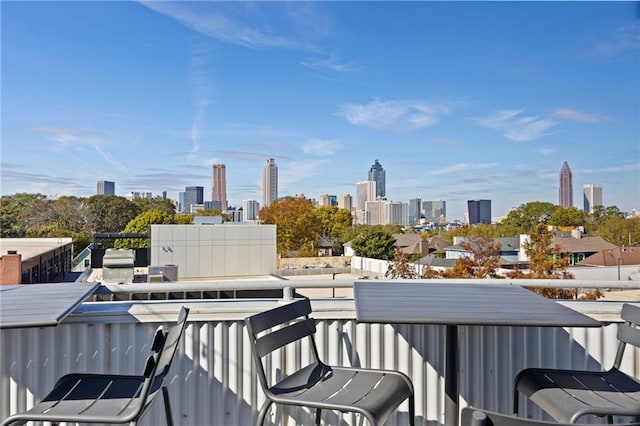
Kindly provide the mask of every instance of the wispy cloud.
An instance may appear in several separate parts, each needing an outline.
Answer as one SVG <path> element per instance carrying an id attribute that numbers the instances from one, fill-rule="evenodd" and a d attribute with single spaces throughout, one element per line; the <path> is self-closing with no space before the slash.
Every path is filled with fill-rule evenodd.
<path id="1" fill-rule="evenodd" d="M 302 146 L 302 149 L 305 154 L 315 156 L 327 156 L 335 154 L 339 150 L 343 148 L 341 144 L 338 141 L 332 140 L 308 139 Z"/>
<path id="2" fill-rule="evenodd" d="M 103 137 L 101 133 L 87 129 L 63 127 L 32 127 L 27 129 L 28 131 L 48 135 L 49 140 L 54 142 L 51 147 L 53 150 L 67 152 L 72 155 L 72 151 L 80 151 L 84 150 L 88 147 L 94 150 L 109 164 L 122 172 L 128 173 L 127 167 L 116 159 L 108 150 L 104 148 Z"/>
<path id="3" fill-rule="evenodd" d="M 623 172 L 640 170 L 640 163 L 636 162 L 635 163 L 623 164 L 618 165 L 609 167 L 596 168 L 592 169 L 586 169 L 580 170 L 580 173 L 588 174 L 599 173 L 616 173 Z"/>
<path id="4" fill-rule="evenodd" d="M 640 49 L 640 22 L 637 21 L 621 27 L 616 30 L 609 39 L 601 41 L 594 46 L 587 52 L 586 56 L 591 57 L 611 58 L 627 51 Z"/>
<path id="5" fill-rule="evenodd" d="M 555 153 L 556 151 L 555 149 L 549 148 L 538 148 L 536 151 L 541 154 L 546 155 L 550 155 Z"/>
<path id="6" fill-rule="evenodd" d="M 307 59 L 300 62 L 302 65 L 317 71 L 327 71 L 339 73 L 352 73 L 359 72 L 360 68 L 355 61 L 345 62 L 340 60 L 334 52 L 323 57 L 319 57 L 311 59 Z"/>
<path id="7" fill-rule="evenodd" d="M 562 119 L 575 121 L 586 122 L 599 122 L 604 120 L 603 116 L 597 114 L 580 111 L 568 108 L 560 108 L 555 110 L 552 114 L 552 116 Z"/>
<path id="8" fill-rule="evenodd" d="M 299 160 L 294 162 L 288 162 L 283 165 L 279 165 L 278 182 L 279 186 L 285 190 L 289 187 L 304 179 L 318 174 L 322 168 L 327 162 L 326 160 Z"/>
<path id="9" fill-rule="evenodd" d="M 193 31 L 226 43 L 233 44 L 255 49 L 266 48 L 292 48 L 298 46 L 295 41 L 286 37 L 271 32 L 268 27 L 262 30 L 258 28 L 259 22 L 255 21 L 249 22 L 243 22 L 238 18 L 234 19 L 231 15 L 234 11 L 228 8 L 243 7 L 243 5 L 223 2 L 179 2 L 157 1 L 143 1 L 142 4 L 157 12 L 170 17 Z M 226 13 L 223 13 L 223 8 L 227 8 Z"/>
<path id="10" fill-rule="evenodd" d="M 432 103 L 410 100 L 399 101 L 393 100 L 385 101 L 375 100 L 366 104 L 347 104 L 339 106 L 338 114 L 354 125 L 363 127 L 401 131 L 411 131 L 435 124 L 445 115 L 450 112 L 451 107 L 444 103 Z"/>
<path id="11" fill-rule="evenodd" d="M 435 175 L 447 174 L 465 172 L 471 171 L 491 168 L 495 167 L 499 165 L 499 163 L 457 163 L 438 170 L 434 170 L 429 173 Z"/>
<path id="12" fill-rule="evenodd" d="M 523 142 L 536 140 L 551 134 L 547 131 L 557 125 L 557 121 L 546 117 L 526 116 L 522 114 L 523 110 L 503 110 L 487 116 L 472 118 L 475 122 L 484 127 L 495 130 L 500 130 L 506 138 L 516 141 Z"/>

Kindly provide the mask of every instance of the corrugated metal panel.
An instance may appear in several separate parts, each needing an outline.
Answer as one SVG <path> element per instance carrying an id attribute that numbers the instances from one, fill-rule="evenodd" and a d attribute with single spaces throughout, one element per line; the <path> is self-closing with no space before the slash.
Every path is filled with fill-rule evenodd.
<path id="1" fill-rule="evenodd" d="M 106 324 L 74 323 L 45 328 L 10 329 L 0 331 L 1 362 L 0 389 L 0 417 L 28 408 L 53 386 L 57 377 L 73 371 L 138 374 L 148 351 L 149 340 L 158 323 L 115 322 Z M 613 361 L 616 347 L 615 324 L 599 329 L 512 328 L 502 327 L 460 327 L 460 359 L 462 403 L 510 413 L 512 380 L 517 371 L 528 366 L 549 366 L 579 368 L 600 368 L 600 362 L 607 368 Z M 252 425 L 264 400 L 259 388 L 243 321 L 189 322 L 182 347 L 175 359 L 169 384 L 174 418 L 178 425 Z M 317 342 L 321 356 L 330 364 L 362 366 L 400 370 L 410 375 L 416 390 L 416 425 L 436 424 L 443 421 L 443 358 L 444 328 L 435 326 L 361 324 L 349 319 L 329 320 L 318 321 Z M 308 344 L 298 344 L 267 360 L 266 365 L 275 371 L 274 378 L 283 372 L 293 371 L 308 361 Z M 292 408 L 274 407 L 270 419 L 280 425 L 283 414 L 291 415 L 290 423 L 313 424 L 308 411 Z M 360 425 L 360 419 L 327 411 L 322 418 L 325 424 Z M 162 401 L 158 400 L 143 422 L 149 425 L 164 424 Z M 622 367 L 625 371 L 638 377 L 638 351 L 628 350 Z M 407 403 L 389 420 L 388 425 L 407 424 Z M 541 413 L 525 403 L 523 415 L 538 417 Z"/>

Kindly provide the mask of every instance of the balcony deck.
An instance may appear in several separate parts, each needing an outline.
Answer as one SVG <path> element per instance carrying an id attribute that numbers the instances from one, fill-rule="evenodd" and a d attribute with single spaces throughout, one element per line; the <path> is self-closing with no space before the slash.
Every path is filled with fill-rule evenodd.
<path id="1" fill-rule="evenodd" d="M 0 330 L 0 419 L 31 406 L 52 387 L 57 377 L 72 371 L 138 374 L 146 357 L 149 338 L 159 324 L 174 321 L 182 304 L 191 307 L 189 324 L 172 369 L 169 384 L 175 423 L 187 425 L 252 425 L 264 399 L 257 381 L 243 320 L 247 316 L 284 303 L 282 299 L 170 300 L 126 300 L 83 303 L 56 327 L 7 328 Z M 461 406 L 471 405 L 507 413 L 511 410 L 512 382 L 516 372 L 525 367 L 539 366 L 594 369 L 607 368 L 612 364 L 617 344 L 616 333 L 622 301 L 566 301 L 560 302 L 608 324 L 597 329 L 517 327 L 460 327 Z M 416 391 L 416 425 L 439 425 L 443 423 L 444 401 L 444 326 L 365 324 L 356 322 L 354 301 L 350 298 L 318 298 L 312 298 L 314 317 L 318 320 L 317 343 L 321 355 L 328 364 L 397 369 L 412 377 Z M 294 371 L 309 360 L 307 344 L 296 344 L 268 360 L 267 364 L 279 372 Z M 313 418 L 308 410 L 276 407 L 268 418 L 275 424 L 311 424 Z M 349 281 L 338 282 L 329 279 L 321 282 L 303 281 L 269 282 L 270 286 L 302 288 L 341 288 L 348 291 Z M 206 288 L 247 288 L 261 283 L 232 283 L 179 283 L 194 294 Z M 629 374 L 640 377 L 640 350 L 627 350 L 621 368 Z M 362 424 L 360 418 L 327 411 L 323 416 L 323 424 L 340 425 Z M 144 419 L 144 424 L 163 424 L 162 402 L 158 401 Z M 161 293 L 156 286 L 136 285 L 133 298 L 146 299 L 143 294 Z M 390 425 L 407 424 L 406 404 L 386 423 Z M 526 403 L 522 415 L 545 419 L 544 413 Z M 125 285 L 113 290 L 122 294 L 129 292 Z M 165 288 L 167 297 L 173 288 Z M 285 288 L 285 297 L 293 293 Z M 102 288 L 107 293 L 112 286 Z"/>

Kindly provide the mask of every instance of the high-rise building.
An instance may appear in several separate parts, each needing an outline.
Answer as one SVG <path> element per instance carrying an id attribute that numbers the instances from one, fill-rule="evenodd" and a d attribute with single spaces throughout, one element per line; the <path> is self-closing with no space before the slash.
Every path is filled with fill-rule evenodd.
<path id="1" fill-rule="evenodd" d="M 226 168 L 225 164 L 214 164 L 213 167 L 212 194 L 212 198 L 211 198 L 214 203 L 219 202 L 220 210 L 227 211 L 228 207 L 226 187 Z"/>
<path id="2" fill-rule="evenodd" d="M 183 212 L 191 213 L 193 211 L 192 205 L 201 205 L 204 210 L 204 195 L 203 197 L 204 188 L 201 186 L 185 186 L 185 192 Z"/>
<path id="3" fill-rule="evenodd" d="M 356 210 L 364 210 L 366 201 L 374 201 L 376 198 L 376 181 L 365 181 L 356 183 Z"/>
<path id="4" fill-rule="evenodd" d="M 321 194 L 319 198 L 318 206 L 320 207 L 331 206 L 338 206 L 337 195 Z"/>
<path id="5" fill-rule="evenodd" d="M 115 195 L 115 182 L 111 181 L 99 180 L 97 182 L 97 194 L 100 195 Z"/>
<path id="6" fill-rule="evenodd" d="M 367 201 L 365 204 L 365 211 L 364 216 L 366 221 L 365 223 L 369 225 L 385 225 L 389 224 L 408 225 L 408 204 L 404 203 L 378 199 L 379 200 Z"/>
<path id="7" fill-rule="evenodd" d="M 583 208 L 585 212 L 589 213 L 593 213 L 595 206 L 603 206 L 602 185 L 598 184 L 585 184 L 583 187 Z"/>
<path id="8" fill-rule="evenodd" d="M 243 209 L 243 221 L 255 221 L 259 219 L 259 214 L 260 206 L 257 200 L 243 200 L 242 205 L 243 203 L 242 211 Z"/>
<path id="9" fill-rule="evenodd" d="M 491 224 L 491 200 L 468 200 L 468 216 L 469 224 Z"/>
<path id="10" fill-rule="evenodd" d="M 267 207 L 278 198 L 278 169 L 274 159 L 269 157 L 263 169 L 263 207 Z"/>
<path id="11" fill-rule="evenodd" d="M 560 171 L 559 176 L 559 205 L 564 208 L 573 207 L 573 192 L 572 177 L 572 173 L 567 162 L 565 161 Z"/>
<path id="12" fill-rule="evenodd" d="M 187 213 L 188 211 L 188 207 L 186 204 L 186 192 L 179 192 L 178 195 L 178 212 L 183 213 Z"/>
<path id="13" fill-rule="evenodd" d="M 409 199 L 409 207 L 408 218 L 409 224 L 415 224 L 419 222 L 421 217 L 421 198 Z"/>
<path id="14" fill-rule="evenodd" d="M 384 198 L 386 195 L 386 184 L 385 171 L 382 167 L 377 158 L 374 163 L 371 167 L 368 173 L 368 181 L 376 181 L 376 198 Z"/>
<path id="15" fill-rule="evenodd" d="M 353 202 L 352 197 L 350 194 L 343 194 L 339 197 L 338 202 L 338 207 L 351 211 L 353 206 Z"/>
<path id="16" fill-rule="evenodd" d="M 446 219 L 446 201 L 442 200 L 430 200 L 422 202 L 422 207 L 425 217 L 428 222 L 436 223 L 440 223 Z"/>

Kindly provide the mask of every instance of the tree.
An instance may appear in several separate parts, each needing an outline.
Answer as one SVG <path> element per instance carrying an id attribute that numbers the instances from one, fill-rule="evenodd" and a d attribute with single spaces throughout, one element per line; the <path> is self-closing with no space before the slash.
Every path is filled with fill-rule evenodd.
<path id="1" fill-rule="evenodd" d="M 635 217 L 627 219 L 617 216 L 613 216 L 599 226 L 598 233 L 602 238 L 609 242 L 618 246 L 634 246 L 640 244 L 640 217 Z"/>
<path id="2" fill-rule="evenodd" d="M 165 198 L 161 196 L 157 196 L 152 198 L 136 198 L 131 201 L 138 206 L 141 212 L 153 209 L 161 210 L 167 213 L 172 215 L 176 213 L 175 206 L 172 200 Z"/>
<path id="3" fill-rule="evenodd" d="M 320 235 L 324 237 L 330 237 L 333 241 L 333 254 L 343 254 L 343 244 L 349 241 L 349 232 L 352 227 L 352 218 L 351 214 L 348 210 L 334 206 L 324 206 L 314 210 L 314 213 L 320 222 Z"/>
<path id="4" fill-rule="evenodd" d="M 559 206 L 554 212 L 549 219 L 548 224 L 556 226 L 574 227 L 583 226 L 587 223 L 588 217 L 587 213 L 574 207 L 564 208 Z"/>
<path id="5" fill-rule="evenodd" d="M 314 246 L 320 236 L 321 226 L 320 219 L 313 213 L 314 208 L 309 200 L 299 197 L 281 199 L 262 209 L 259 215 L 263 224 L 275 224 L 277 227 L 277 251 L 284 256 L 301 255 L 315 255 Z"/>
<path id="6" fill-rule="evenodd" d="M 25 215 L 25 211 L 30 210 L 32 205 L 36 204 L 41 205 L 46 196 L 42 194 L 17 193 L 12 195 L 2 196 L 0 204 L 0 234 L 2 238 L 21 238 L 27 236 L 27 228 L 26 219 L 28 219 L 28 215 Z"/>
<path id="7" fill-rule="evenodd" d="M 507 217 L 498 224 L 498 229 L 502 235 L 510 235 L 529 234 L 535 229 L 537 225 L 541 223 L 546 224 L 552 216 L 555 211 L 560 207 L 548 202 L 541 202 L 537 201 L 520 205 L 517 209 L 510 211 Z"/>
<path id="8" fill-rule="evenodd" d="M 128 223 L 124 230 L 125 233 L 147 233 L 151 224 L 170 224 L 174 222 L 174 215 L 159 209 L 150 209 L 140 214 Z M 114 245 L 117 248 L 145 248 L 149 247 L 149 240 L 147 239 L 133 238 L 117 239 Z"/>
<path id="9" fill-rule="evenodd" d="M 351 240 L 351 247 L 357 256 L 365 257 L 384 260 L 391 260 L 394 256 L 395 240 L 392 234 L 378 227 L 373 226 L 360 228 L 360 232 Z"/>
<path id="10" fill-rule="evenodd" d="M 500 243 L 496 242 L 494 238 L 481 236 L 483 237 L 469 237 L 459 245 L 470 253 L 470 255 L 464 255 L 458 258 L 453 267 L 439 274 L 432 271 L 423 272 L 423 277 L 428 274 L 431 277 L 439 275 L 446 278 L 499 278 L 497 271 L 500 265 Z"/>
<path id="11" fill-rule="evenodd" d="M 87 199 L 87 203 L 89 211 L 89 222 L 92 233 L 121 232 L 125 229 L 126 225 L 140 213 L 140 209 L 137 205 L 123 197 L 112 195 L 95 195 Z"/>
<path id="12" fill-rule="evenodd" d="M 174 216 L 174 223 L 177 224 L 193 224 L 194 222 L 194 216 L 193 214 L 185 213 L 176 213 Z"/>
<path id="13" fill-rule="evenodd" d="M 406 279 L 413 279 L 417 278 L 417 273 L 413 265 L 410 264 L 407 258 L 404 253 L 400 248 L 396 248 L 395 250 L 393 262 L 389 265 L 387 270 L 385 273 L 385 277 L 395 279 L 399 278 Z"/>

